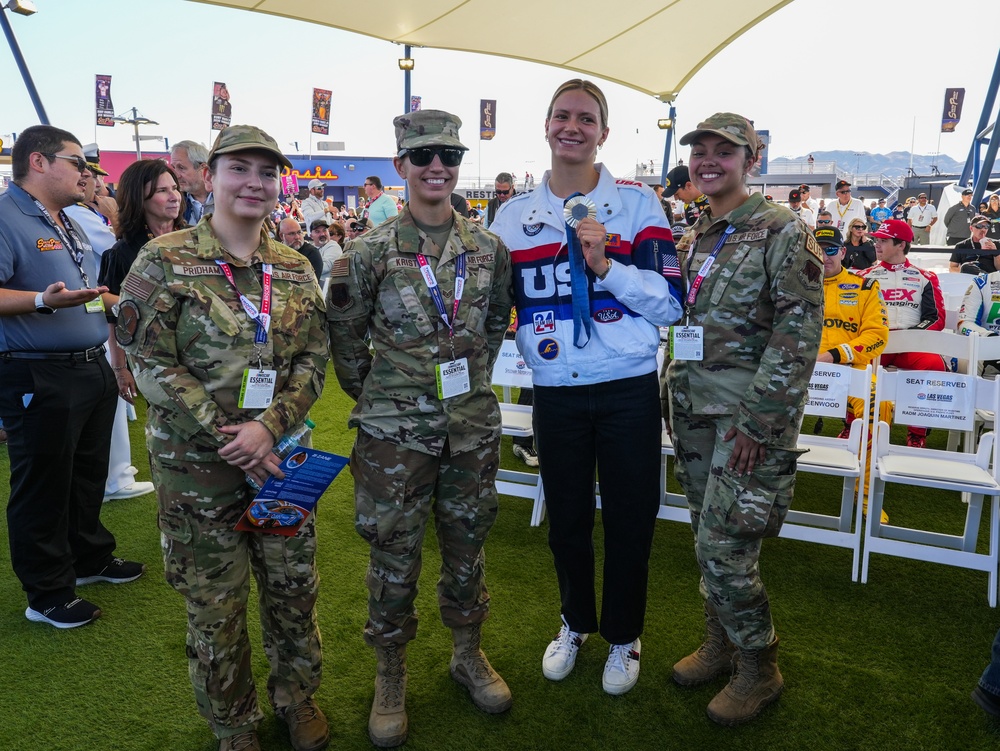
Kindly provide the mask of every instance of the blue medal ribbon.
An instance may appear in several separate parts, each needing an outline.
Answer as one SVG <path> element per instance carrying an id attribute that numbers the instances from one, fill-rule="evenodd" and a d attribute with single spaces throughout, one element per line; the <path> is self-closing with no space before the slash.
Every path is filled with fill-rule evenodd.
<path id="1" fill-rule="evenodd" d="M 564 203 L 564 208 L 577 197 L 584 199 L 572 205 L 572 218 L 566 220 L 566 241 L 571 274 L 571 285 L 574 333 L 574 345 L 578 348 L 583 348 L 590 340 L 592 333 L 592 326 L 589 293 L 590 282 L 587 276 L 585 263 L 580 242 L 575 230 L 579 220 L 589 215 L 583 194 L 578 192 L 568 197 Z M 577 216 L 578 211 L 583 216 Z"/>

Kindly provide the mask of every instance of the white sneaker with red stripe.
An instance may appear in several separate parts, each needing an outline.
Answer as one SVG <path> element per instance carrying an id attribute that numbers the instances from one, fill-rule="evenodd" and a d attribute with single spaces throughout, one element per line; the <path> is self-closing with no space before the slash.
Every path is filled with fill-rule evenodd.
<path id="1" fill-rule="evenodd" d="M 634 642 L 618 645 L 611 645 L 608 658 L 603 672 L 603 688 L 609 695 L 620 695 L 626 693 L 635 686 L 639 673 L 639 663 L 641 647 L 638 637 Z"/>
<path id="2" fill-rule="evenodd" d="M 570 629 L 564 616 L 562 622 L 563 624 L 556 637 L 549 645 L 544 654 L 542 664 L 543 675 L 550 680 L 557 681 L 562 680 L 570 674 L 574 667 L 580 646 L 586 641 L 588 634 L 575 632 Z"/>

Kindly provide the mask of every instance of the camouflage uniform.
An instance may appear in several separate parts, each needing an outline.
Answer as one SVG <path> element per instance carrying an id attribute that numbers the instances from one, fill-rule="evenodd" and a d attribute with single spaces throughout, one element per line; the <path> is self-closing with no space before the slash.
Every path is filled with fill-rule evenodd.
<path id="1" fill-rule="evenodd" d="M 433 498 L 436 527 L 443 559 L 438 589 L 442 620 L 450 629 L 483 622 L 488 614 L 488 595 L 484 581 L 483 544 L 498 512 L 495 486 L 501 429 L 498 403 L 491 387 L 491 369 L 508 325 L 512 301 L 510 252 L 498 239 L 455 213 L 453 229 L 444 248 L 438 248 L 415 224 L 407 206 L 400 215 L 348 245 L 346 255 L 333 266 L 327 304 L 332 357 L 341 387 L 357 401 L 348 425 L 360 428 L 350 462 L 356 493 L 356 529 L 371 547 L 367 584 L 370 594 L 365 639 L 372 646 L 402 645 L 415 637 L 417 622 L 413 606 L 421 564 L 421 546 Z M 416 253 L 424 253 L 434 271 L 450 318 L 453 310 L 457 255 L 466 253 L 466 279 L 453 337 L 439 315 L 417 264 Z M 468 358 L 471 391 L 445 400 L 438 399 L 434 367 L 453 358 Z"/>
<path id="2" fill-rule="evenodd" d="M 275 438 L 301 425 L 322 390 L 328 358 L 322 301 L 312 268 L 305 258 L 261 233 L 261 244 L 247 262 L 224 254 L 207 218 L 195 227 L 162 236 L 144 246 L 123 284 L 117 337 L 137 368 L 136 384 L 149 402 L 147 438 L 159 504 L 159 520 L 167 581 L 186 598 L 188 615 L 187 656 L 198 707 L 219 738 L 242 732 L 262 719 L 252 677 L 246 615 L 250 570 L 257 578 L 264 649 L 271 665 L 267 694 L 277 711 L 310 697 L 320 685 L 322 648 L 314 610 L 318 589 L 313 518 L 293 537 L 233 530 L 251 497 L 242 470 L 223 461 L 216 452 L 232 439 L 218 427 L 258 419 Z M 271 325 L 259 355 L 263 367 L 278 371 L 274 401 L 265 409 L 241 409 L 238 404 L 242 375 L 252 358 L 256 329 L 215 260 L 226 258 L 240 290 L 259 305 L 262 294 L 262 263 L 273 263 Z M 131 332 L 129 307 L 138 313 L 138 326 Z"/>
<path id="3" fill-rule="evenodd" d="M 823 270 L 820 250 L 805 226 L 789 211 L 757 194 L 718 220 L 705 212 L 677 248 L 689 283 L 728 226 L 734 227 L 713 264 L 690 313 L 689 324 L 704 326 L 704 361 L 671 361 L 666 377 L 677 460 L 677 474 L 689 501 L 704 595 L 713 603 L 733 643 L 743 649 L 763 649 L 775 640 L 767 597 L 757 569 L 761 538 L 778 534 L 793 495 L 797 454 L 796 445 L 810 377 L 816 358 L 822 330 Z M 733 426 L 766 447 L 766 460 L 755 467 L 751 475 L 740 477 L 726 467 L 736 440 L 723 441 L 727 431 Z"/>

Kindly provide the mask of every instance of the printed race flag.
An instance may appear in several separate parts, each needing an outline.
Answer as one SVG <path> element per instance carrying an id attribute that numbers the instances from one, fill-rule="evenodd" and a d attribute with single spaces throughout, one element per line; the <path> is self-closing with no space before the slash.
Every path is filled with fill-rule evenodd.
<path id="1" fill-rule="evenodd" d="M 480 131 L 480 136 L 481 140 L 492 140 L 496 134 L 496 123 L 495 119 L 496 113 L 496 100 L 481 100 L 480 107 L 481 114 Z"/>
<path id="2" fill-rule="evenodd" d="M 953 132 L 960 120 L 965 93 L 965 88 L 950 88 L 946 90 L 943 115 L 942 120 L 941 132 Z"/>
<path id="3" fill-rule="evenodd" d="M 114 119 L 114 110 L 110 92 L 112 76 L 108 75 L 96 75 L 95 97 L 96 99 L 96 124 L 99 126 L 106 126 L 113 127 L 115 124 Z"/>
<path id="4" fill-rule="evenodd" d="M 312 113 L 312 133 L 325 135 L 329 135 L 330 111 L 330 104 L 332 91 L 315 88 L 313 90 Z"/>
<path id="5" fill-rule="evenodd" d="M 226 84 L 221 82 L 215 82 L 213 92 L 211 126 L 212 130 L 222 130 L 231 124 L 232 114 L 232 109 L 230 97 Z"/>
<path id="6" fill-rule="evenodd" d="M 422 101 L 422 97 L 417 95 L 411 95 L 410 102 L 410 112 L 413 112 L 421 110 Z"/>

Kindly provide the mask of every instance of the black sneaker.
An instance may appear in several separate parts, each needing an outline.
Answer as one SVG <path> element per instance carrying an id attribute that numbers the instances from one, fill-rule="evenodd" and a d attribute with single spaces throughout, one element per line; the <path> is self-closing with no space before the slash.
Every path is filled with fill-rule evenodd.
<path id="1" fill-rule="evenodd" d="M 76 586 L 100 582 L 105 582 L 116 584 L 131 582 L 140 577 L 145 571 L 145 564 L 128 561 L 118 558 L 113 558 L 105 568 L 95 575 L 80 577 L 76 578 Z"/>
<path id="2" fill-rule="evenodd" d="M 67 629 L 86 625 L 100 617 L 101 611 L 96 605 L 80 598 L 76 598 L 61 605 L 53 606 L 39 611 L 28 607 L 25 611 L 25 615 L 28 620 L 34 622 L 46 623 L 60 629 Z"/>

